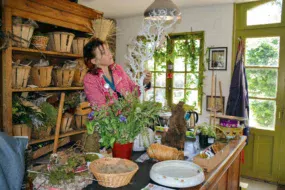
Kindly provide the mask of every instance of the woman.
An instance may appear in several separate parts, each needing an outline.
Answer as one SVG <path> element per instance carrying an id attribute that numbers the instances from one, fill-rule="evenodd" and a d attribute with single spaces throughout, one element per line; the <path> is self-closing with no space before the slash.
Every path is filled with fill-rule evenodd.
<path id="1" fill-rule="evenodd" d="M 109 49 L 107 44 L 102 41 L 98 39 L 93 39 L 87 43 L 84 48 L 84 59 L 85 63 L 89 70 L 89 72 L 85 75 L 84 80 L 84 90 L 86 94 L 88 100 L 92 106 L 96 106 L 100 107 L 107 104 L 112 102 L 117 99 L 124 96 L 128 92 L 132 92 L 139 89 L 137 85 L 131 80 L 120 65 L 114 63 L 112 55 Z M 147 70 L 146 75 L 144 80 L 144 84 L 147 84 L 150 88 L 150 82 L 152 77 L 151 73 Z"/>

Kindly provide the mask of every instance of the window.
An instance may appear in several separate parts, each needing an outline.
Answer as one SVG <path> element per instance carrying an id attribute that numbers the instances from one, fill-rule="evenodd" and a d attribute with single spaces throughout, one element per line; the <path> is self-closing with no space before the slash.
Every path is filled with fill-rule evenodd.
<path id="1" fill-rule="evenodd" d="M 279 23 L 281 22 L 282 10 L 282 0 L 275 0 L 261 5 L 248 10 L 247 13 L 247 24 L 248 26 L 255 25 L 272 24 L 275 23 Z"/>
<path id="2" fill-rule="evenodd" d="M 164 105 L 168 105 L 177 104 L 180 100 L 184 101 L 187 105 L 194 106 L 197 111 L 201 112 L 202 89 L 204 65 L 203 64 L 203 31 L 198 33 L 189 33 L 173 35 L 170 36 L 166 43 L 166 48 L 160 50 L 155 53 L 154 59 L 148 62 L 148 68 L 153 74 L 153 88 L 146 93 L 145 99 L 148 100 L 152 99 L 157 102 L 160 102 Z"/>

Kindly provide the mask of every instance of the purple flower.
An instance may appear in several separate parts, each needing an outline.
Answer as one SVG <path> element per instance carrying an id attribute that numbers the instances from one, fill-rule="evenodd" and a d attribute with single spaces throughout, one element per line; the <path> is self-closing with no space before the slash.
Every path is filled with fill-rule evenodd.
<path id="1" fill-rule="evenodd" d="M 94 113 L 96 112 L 93 111 L 88 114 L 88 119 L 91 120 L 94 118 Z"/>
<path id="2" fill-rule="evenodd" d="M 121 122 L 125 122 L 126 123 L 127 122 L 127 118 L 125 116 L 121 115 L 119 117 L 119 121 Z"/>

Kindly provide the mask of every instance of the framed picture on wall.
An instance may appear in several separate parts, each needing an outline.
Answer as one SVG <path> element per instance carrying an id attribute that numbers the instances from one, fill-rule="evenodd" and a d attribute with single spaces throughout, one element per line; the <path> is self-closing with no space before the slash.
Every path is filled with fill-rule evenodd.
<path id="1" fill-rule="evenodd" d="M 206 110 L 209 111 L 214 111 L 215 108 L 217 112 L 222 112 L 224 108 L 225 97 L 223 95 L 222 98 L 219 96 L 213 96 L 213 98 L 210 97 L 212 96 L 206 96 Z"/>
<path id="2" fill-rule="evenodd" d="M 208 56 L 209 62 L 208 69 L 211 70 L 227 70 L 227 47 L 215 47 L 213 48 L 209 48 L 209 58 Z"/>

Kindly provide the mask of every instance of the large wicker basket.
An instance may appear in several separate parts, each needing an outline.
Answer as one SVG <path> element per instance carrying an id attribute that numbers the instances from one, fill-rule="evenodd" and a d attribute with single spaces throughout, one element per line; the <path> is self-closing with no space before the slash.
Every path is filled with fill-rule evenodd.
<path id="1" fill-rule="evenodd" d="M 99 184 L 105 187 L 110 187 L 115 188 L 124 186 L 129 184 L 132 178 L 138 170 L 139 168 L 137 164 L 131 161 L 126 159 L 114 158 L 102 158 L 92 162 L 89 167 L 91 171 L 95 177 Z M 134 170 L 130 172 L 122 173 L 111 174 L 105 173 L 100 173 L 98 169 L 98 166 L 103 165 L 117 165 L 117 163 L 122 161 L 125 162 L 126 165 L 134 167 Z"/>
<path id="2" fill-rule="evenodd" d="M 74 80 L 73 82 L 74 86 L 83 86 L 83 81 L 84 77 L 88 71 L 88 68 L 85 66 L 84 61 L 83 59 L 77 59 L 78 65 L 77 63 L 76 69 L 74 75 Z"/>
<path id="3" fill-rule="evenodd" d="M 28 136 L 28 139 L 32 138 L 31 137 L 31 133 L 32 131 L 30 127 L 29 127 L 25 124 L 16 124 L 18 125 L 13 125 L 13 136 Z"/>
<path id="4" fill-rule="evenodd" d="M 53 72 L 53 78 L 55 86 L 60 87 L 70 87 L 72 84 L 74 77 L 75 69 L 67 69 L 57 68 L 59 69 L 54 69 Z"/>
<path id="5" fill-rule="evenodd" d="M 31 68 L 30 66 L 13 66 L 12 73 L 12 87 L 15 88 L 25 88 L 27 85 L 28 80 Z"/>
<path id="6" fill-rule="evenodd" d="M 40 87 L 48 87 L 51 83 L 51 75 L 53 67 L 53 66 L 42 67 L 34 66 L 33 66 L 31 70 L 31 75 L 32 83 L 37 86 Z"/>
<path id="7" fill-rule="evenodd" d="M 71 47 L 73 39 L 75 36 L 74 34 L 65 32 L 50 32 L 52 33 L 48 33 L 49 38 L 48 49 L 53 51 L 62 52 L 69 52 L 71 51 Z"/>
<path id="8" fill-rule="evenodd" d="M 32 38 L 32 42 L 31 42 L 34 47 L 39 50 L 46 50 L 49 39 L 47 36 L 33 36 Z"/>
<path id="9" fill-rule="evenodd" d="M 72 51 L 74 54 L 78 54 L 83 56 L 83 50 L 84 46 L 88 43 L 89 39 L 90 38 L 77 38 L 73 40 L 72 47 Z"/>
<path id="10" fill-rule="evenodd" d="M 34 31 L 34 27 L 30 25 L 26 24 L 13 24 L 13 35 L 18 36 L 14 38 L 17 41 L 12 41 L 12 46 L 23 47 L 28 48 L 30 45 L 31 39 Z"/>

